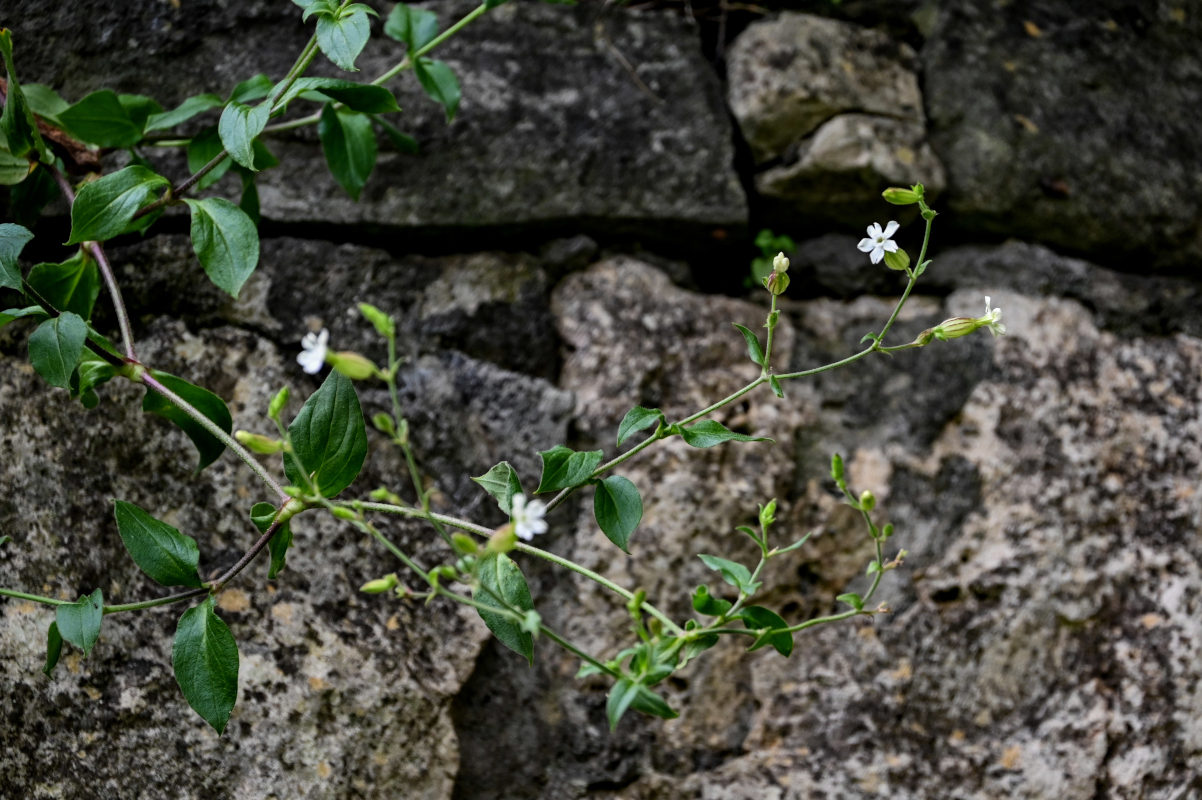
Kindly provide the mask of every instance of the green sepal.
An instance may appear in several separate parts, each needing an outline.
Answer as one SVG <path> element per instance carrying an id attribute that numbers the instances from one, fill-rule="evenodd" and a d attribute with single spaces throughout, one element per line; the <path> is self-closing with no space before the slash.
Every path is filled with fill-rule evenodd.
<path id="1" fill-rule="evenodd" d="M 617 435 L 617 445 L 619 446 L 634 433 L 664 422 L 666 418 L 660 409 L 650 409 L 640 406 L 635 406 L 625 415 L 619 425 Z"/>
<path id="2" fill-rule="evenodd" d="M 538 453 L 542 461 L 542 471 L 539 485 L 535 492 L 542 493 L 578 486 L 588 480 L 602 459 L 603 451 L 575 451 L 563 445 L 558 445 L 553 448 Z"/>
<path id="3" fill-rule="evenodd" d="M 272 580 L 285 568 L 286 554 L 292 543 L 293 538 L 289 522 L 284 522 L 269 541 L 270 563 L 267 579 Z M 278 509 L 270 503 L 262 502 L 254 504 L 250 512 L 252 521 L 261 533 L 265 533 L 275 519 Z"/>
<path id="4" fill-rule="evenodd" d="M 142 405 L 143 411 L 155 414 L 171 421 L 183 430 L 197 448 L 199 458 L 196 470 L 197 474 L 218 458 L 225 449 L 224 443 L 175 404 L 148 386 Z M 184 400 L 196 408 L 213 423 L 228 434 L 232 428 L 232 418 L 224 401 L 212 392 L 167 373 L 151 370 L 150 375 Z"/>
<path id="5" fill-rule="evenodd" d="M 323 497 L 332 498 L 349 486 L 360 473 L 367 451 L 366 427 L 360 404 L 351 380 L 333 370 L 319 389 L 310 396 L 288 429 L 292 452 L 284 457 L 287 478 L 296 486 L 311 488 Z"/>
<path id="6" fill-rule="evenodd" d="M 528 585 L 518 565 L 506 555 L 501 553 L 490 553 L 479 561 L 477 573 L 481 588 L 473 593 L 475 598 L 480 604 L 500 608 L 505 606 L 525 612 L 532 611 L 534 607 Z M 503 645 L 525 657 L 529 663 L 533 665 L 533 637 L 519 623 L 504 615 L 477 609 L 478 613 L 489 629 Z"/>
<path id="7" fill-rule="evenodd" d="M 792 651 L 794 643 L 792 633 L 787 631 L 788 625 L 784 619 L 774 612 L 766 608 L 758 606 L 750 606 L 741 610 L 738 616 L 749 629 L 759 630 L 763 629 L 770 631 L 757 637 L 747 651 L 754 651 L 769 644 L 782 655 L 788 657 Z"/>
<path id="8" fill-rule="evenodd" d="M 181 533 L 174 527 L 155 518 L 135 504 L 116 500 L 114 511 L 119 533 L 124 544 L 131 557 L 142 571 L 161 585 L 169 587 L 182 586 L 197 588 L 203 586 L 198 570 L 199 552 L 197 544 L 192 537 Z"/>
<path id="9" fill-rule="evenodd" d="M 98 588 L 91 595 L 82 596 L 76 603 L 56 605 L 56 620 L 57 632 L 62 639 L 81 650 L 86 658 L 98 639 L 103 618 L 103 597 L 102 590 Z"/>
<path id="10" fill-rule="evenodd" d="M 220 734 L 224 731 L 236 700 L 239 668 L 239 657 L 237 645 L 228 627 L 215 613 L 215 598 L 210 596 L 198 605 L 184 612 L 179 621 L 173 643 L 172 657 L 174 674 L 183 694 L 191 707 Z"/>
<path id="11" fill-rule="evenodd" d="M 71 209 L 72 227 L 68 245 L 90 240 L 101 241 L 111 238 L 125 231 L 141 208 L 156 199 L 156 191 L 170 185 L 167 179 L 142 166 L 130 166 L 80 187 Z"/>
<path id="12" fill-rule="evenodd" d="M 594 499 L 594 517 L 607 538 L 627 553 L 630 536 L 640 523 L 643 512 L 643 503 L 639 492 L 635 484 L 625 477 L 612 475 L 597 484 Z"/>
<path id="13" fill-rule="evenodd" d="M 748 349 L 748 355 L 757 366 L 764 367 L 765 355 L 756 335 L 749 328 L 737 323 L 732 323 L 739 331 L 743 336 L 746 341 Z"/>
<path id="14" fill-rule="evenodd" d="M 470 478 L 479 485 L 489 494 L 495 498 L 502 512 L 509 516 L 512 512 L 512 497 L 523 492 L 519 478 L 516 471 L 508 461 L 502 461 L 480 476 Z"/>
<path id="15" fill-rule="evenodd" d="M 769 437 L 755 437 L 734 432 L 715 420 L 704 420 L 693 425 L 681 429 L 680 433 L 685 442 L 691 446 L 699 448 L 708 448 L 730 441 L 749 442 L 774 441 Z"/>

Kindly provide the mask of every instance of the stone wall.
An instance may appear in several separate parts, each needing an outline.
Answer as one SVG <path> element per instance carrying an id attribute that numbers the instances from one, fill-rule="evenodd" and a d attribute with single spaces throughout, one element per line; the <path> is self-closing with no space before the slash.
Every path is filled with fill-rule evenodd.
<path id="1" fill-rule="evenodd" d="M 259 429 L 267 399 L 283 383 L 302 396 L 318 386 L 293 361 L 303 331 L 324 324 L 336 346 L 382 355 L 350 308 L 367 298 L 401 320 L 402 399 L 440 509 L 500 523 L 472 476 L 508 458 L 530 484 L 545 447 L 607 448 L 622 414 L 635 403 L 686 413 L 755 377 L 733 323 L 759 325 L 764 293 L 742 289 L 755 233 L 765 225 L 799 239 L 777 350 L 779 369 L 801 369 L 845 356 L 886 317 L 902 282 L 854 249 L 865 225 L 898 214 L 901 244 L 916 252 L 922 224 L 877 199 L 883 186 L 924 181 L 938 197 L 933 265 L 897 324 L 897 342 L 953 314 L 978 314 L 985 294 L 1005 311 L 1006 338 L 977 335 L 789 384 L 784 402 L 766 392 L 725 411 L 725 423 L 777 442 L 701 451 L 663 445 L 622 471 L 643 489 L 647 513 L 625 557 L 597 531 L 588 502 L 566 503 L 541 543 L 633 586 L 682 617 L 694 586 L 714 579 L 691 553 L 745 554 L 737 532 L 760 501 L 779 498 L 782 535 L 819 531 L 793 560 L 773 562 L 771 605 L 793 620 L 831 611 L 835 594 L 858 588 L 871 551 L 825 477 L 831 451 L 844 453 L 854 485 L 871 489 L 910 557 L 884 584 L 892 614 L 802 634 L 790 659 L 724 643 L 667 684 L 679 721 L 630 718 L 608 733 L 603 683 L 574 680 L 577 661 L 540 642 L 534 668 L 490 639 L 474 614 L 359 594 L 355 587 L 394 566 L 348 528 L 302 516 L 287 570 L 271 582 L 258 564 L 218 599 L 243 653 L 239 703 L 222 738 L 189 711 L 170 672 L 171 609 L 110 617 L 91 656 L 66 655 L 52 680 L 40 673 L 49 613 L 27 602 L 0 601 L 0 798 L 312 797 L 533 798 L 1179 798 L 1202 796 L 1202 522 L 1201 105 L 1200 9 L 1184 1 L 1029 2 L 804 2 L 759 16 L 693 3 L 694 18 L 671 6 L 505 4 L 438 51 L 464 84 L 456 121 L 402 81 L 400 126 L 422 143 L 417 156 L 386 152 L 357 204 L 329 176 L 311 129 L 270 142 L 287 167 L 263 174 L 263 264 L 236 302 L 209 285 L 193 261 L 181 215 L 109 248 L 147 361 L 220 393 L 240 427 Z M 25 360 L 26 327 L 0 328 L 0 536 L 0 585 L 71 598 L 98 586 L 115 602 L 155 593 L 124 553 L 111 517 L 111 497 L 142 504 L 198 539 L 205 571 L 227 566 L 253 539 L 245 513 L 260 496 L 255 480 L 229 456 L 194 478 L 182 434 L 140 412 L 138 391 L 110 383 L 88 413 L 39 380 Z M 23 82 L 46 82 L 72 101 L 98 87 L 151 94 L 168 107 L 196 91 L 223 91 L 254 72 L 282 75 L 307 35 L 294 5 L 282 2 L 18 2 L 4 8 Z M 597 616 L 621 610 L 591 585 L 522 561 L 544 619 L 597 647 L 624 634 Z M 402 464 L 379 438 L 357 487 L 401 484 Z M 65 208 L 52 206 L 27 254 L 41 261 L 60 257 Z M 390 523 L 388 531 L 429 564 L 446 556 L 424 526 Z M 399 57 L 400 45 L 379 38 L 360 61 L 368 79 Z M 183 174 L 178 155 L 149 153 L 171 175 Z M 472 6 L 432 4 L 446 23 Z M 363 390 L 368 413 L 388 402 L 381 390 Z"/>

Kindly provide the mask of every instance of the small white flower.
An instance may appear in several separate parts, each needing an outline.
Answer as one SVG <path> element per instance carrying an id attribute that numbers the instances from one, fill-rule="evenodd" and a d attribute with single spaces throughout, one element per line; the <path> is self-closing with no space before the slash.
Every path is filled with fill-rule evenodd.
<path id="1" fill-rule="evenodd" d="M 302 351 L 297 357 L 297 361 L 307 374 L 316 374 L 321 371 L 326 359 L 329 335 L 327 330 L 323 328 L 318 334 L 308 333 L 301 339 Z"/>
<path id="2" fill-rule="evenodd" d="M 878 223 L 874 223 L 867 228 L 867 237 L 861 240 L 857 246 L 860 251 L 870 254 L 870 261 L 875 264 L 883 260 L 885 252 L 894 252 L 898 251 L 898 245 L 890 237 L 899 229 L 899 223 L 895 221 L 889 221 L 883 231 Z"/>
<path id="3" fill-rule="evenodd" d="M 991 308 L 991 298 L 986 295 L 985 300 L 986 311 L 984 316 L 979 319 L 990 331 L 995 337 L 1006 333 L 1006 327 L 1000 322 L 1002 315 L 1002 310 L 999 308 Z"/>
<path id="4" fill-rule="evenodd" d="M 528 503 L 524 494 L 515 494 L 511 501 L 511 517 L 515 534 L 524 541 L 531 541 L 536 534 L 544 534 L 547 529 L 547 523 L 543 518 L 548 507 L 542 500 L 535 500 Z"/>

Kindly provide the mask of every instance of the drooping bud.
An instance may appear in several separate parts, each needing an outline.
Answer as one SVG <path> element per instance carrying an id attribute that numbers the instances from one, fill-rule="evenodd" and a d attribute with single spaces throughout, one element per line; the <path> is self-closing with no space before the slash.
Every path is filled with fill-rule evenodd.
<path id="1" fill-rule="evenodd" d="M 340 351 L 329 355 L 328 359 L 336 370 L 348 378 L 355 380 L 362 380 L 374 376 L 377 372 L 376 366 L 367 358 L 357 353 L 350 351 Z"/>
<path id="2" fill-rule="evenodd" d="M 358 589 L 362 592 L 372 594 L 377 594 L 386 592 L 391 590 L 397 586 L 399 582 L 397 575 L 393 572 L 383 577 L 373 580 L 366 583 Z"/>
<path id="3" fill-rule="evenodd" d="M 243 430 L 237 430 L 234 435 L 236 440 L 253 452 L 261 454 L 271 454 L 279 452 L 284 449 L 284 443 L 280 440 Z"/>

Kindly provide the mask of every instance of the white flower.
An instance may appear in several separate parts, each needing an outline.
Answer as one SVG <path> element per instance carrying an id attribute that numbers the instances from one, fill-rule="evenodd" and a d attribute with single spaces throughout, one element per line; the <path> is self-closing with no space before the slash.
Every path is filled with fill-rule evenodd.
<path id="1" fill-rule="evenodd" d="M 1006 327 L 1000 322 L 1003 311 L 999 308 L 991 308 L 991 298 L 986 295 L 985 300 L 986 313 L 979 320 L 983 325 L 988 327 L 990 331 L 995 337 L 1006 333 Z"/>
<path id="2" fill-rule="evenodd" d="M 511 518 L 516 536 L 526 541 L 531 541 L 536 534 L 544 534 L 547 529 L 547 523 L 543 518 L 547 509 L 546 504 L 540 500 L 528 502 L 523 494 L 515 494 L 511 501 Z"/>
<path id="3" fill-rule="evenodd" d="M 857 246 L 860 251 L 870 254 L 870 261 L 875 264 L 881 262 L 884 257 L 885 252 L 894 252 L 898 251 L 898 245 L 890 238 L 897 230 L 900 224 L 895 221 L 889 221 L 883 231 L 878 223 L 874 223 L 867 228 L 867 238 L 862 239 Z"/>
<path id="4" fill-rule="evenodd" d="M 327 330 L 323 328 L 318 334 L 308 333 L 302 339 L 302 351 L 297 357 L 297 361 L 307 374 L 318 374 L 325 363 L 328 347 L 328 341 L 329 335 Z"/>

